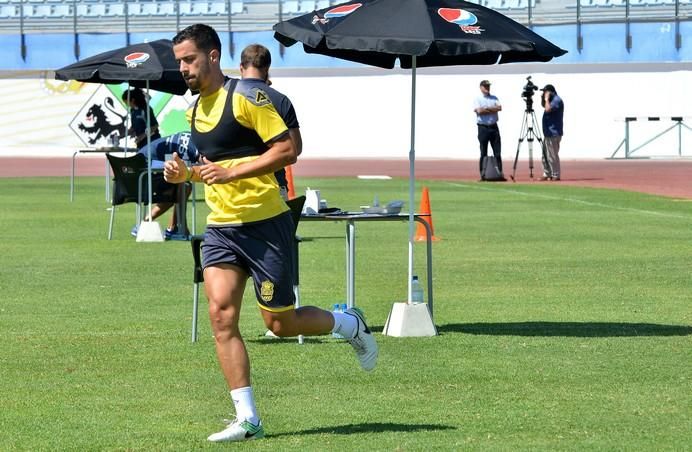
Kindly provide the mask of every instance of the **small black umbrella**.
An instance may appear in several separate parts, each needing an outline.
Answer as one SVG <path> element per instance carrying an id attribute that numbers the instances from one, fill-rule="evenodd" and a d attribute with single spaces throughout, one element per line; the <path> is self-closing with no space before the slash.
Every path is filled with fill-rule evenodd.
<path id="1" fill-rule="evenodd" d="M 108 84 L 116 84 L 128 81 L 131 86 L 144 88 L 148 87 L 154 90 L 179 95 L 184 94 L 188 88 L 181 74 L 172 49 L 172 44 L 170 40 L 163 39 L 145 43 L 139 43 L 101 53 L 64 67 L 55 71 L 55 78 L 59 80 L 75 80 L 85 82 Z"/>
<path id="2" fill-rule="evenodd" d="M 410 302 L 413 265 L 415 158 L 415 91 L 416 67 L 425 67 L 459 65 L 482 65 L 500 63 L 537 61 L 546 62 L 567 52 L 522 25 L 498 12 L 473 3 L 457 0 L 357 0 L 322 9 L 275 24 L 273 28 L 277 40 L 287 46 L 301 42 L 306 53 L 315 53 L 384 68 L 393 68 L 398 58 L 401 68 L 412 68 L 411 144 L 409 155 L 410 171 L 409 194 L 409 279 L 408 298 Z"/>
<path id="3" fill-rule="evenodd" d="M 59 80 L 75 80 L 85 82 L 108 84 L 116 84 L 127 82 L 132 86 L 180 95 L 184 94 L 188 88 L 180 71 L 174 55 L 172 41 L 165 39 L 135 44 L 102 53 L 64 67 L 55 71 L 55 78 Z M 149 188 L 148 199 L 149 218 L 151 219 L 152 197 L 151 155 L 148 155 L 148 184 Z M 149 109 L 147 109 L 147 127 L 149 127 Z"/>

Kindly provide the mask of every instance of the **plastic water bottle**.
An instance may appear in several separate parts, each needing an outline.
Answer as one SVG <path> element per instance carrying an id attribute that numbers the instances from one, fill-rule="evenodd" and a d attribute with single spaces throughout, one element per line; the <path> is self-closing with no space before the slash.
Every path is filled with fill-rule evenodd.
<path id="1" fill-rule="evenodd" d="M 412 287 L 411 302 L 412 304 L 424 303 L 424 291 L 421 285 L 417 275 L 412 276 L 412 281 L 411 285 Z"/>
<path id="2" fill-rule="evenodd" d="M 336 312 L 343 313 L 346 305 L 344 304 L 335 303 L 333 306 L 332 312 Z M 333 332 L 332 334 L 332 338 L 343 339 L 343 335 Z"/>

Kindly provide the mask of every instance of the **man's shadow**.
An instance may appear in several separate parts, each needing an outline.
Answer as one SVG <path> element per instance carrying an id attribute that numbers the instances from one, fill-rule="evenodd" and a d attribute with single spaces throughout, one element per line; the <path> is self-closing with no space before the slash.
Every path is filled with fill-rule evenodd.
<path id="1" fill-rule="evenodd" d="M 418 424 L 388 423 L 384 422 L 382 423 L 367 423 L 340 425 L 322 427 L 267 435 L 267 437 L 275 437 L 301 435 L 312 435 L 331 434 L 348 435 L 362 433 L 371 433 L 394 432 L 410 433 L 424 431 L 436 431 L 457 429 L 455 427 L 446 425 L 430 424 Z"/>
<path id="2" fill-rule="evenodd" d="M 629 337 L 652 336 L 683 336 L 692 335 L 692 326 L 643 323 L 609 322 L 559 322 L 530 321 L 526 322 L 470 323 L 443 324 L 438 326 L 439 334 L 450 333 L 463 333 L 477 335 L 529 336 L 556 337 Z"/>

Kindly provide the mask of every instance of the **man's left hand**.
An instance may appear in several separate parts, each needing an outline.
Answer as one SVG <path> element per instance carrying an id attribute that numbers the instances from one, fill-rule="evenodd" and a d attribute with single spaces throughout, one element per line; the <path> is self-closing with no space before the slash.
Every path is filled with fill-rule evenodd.
<path id="1" fill-rule="evenodd" d="M 201 164 L 199 174 L 203 182 L 208 185 L 228 183 L 232 180 L 230 170 L 222 167 L 210 161 L 206 157 L 202 157 L 203 166 Z"/>

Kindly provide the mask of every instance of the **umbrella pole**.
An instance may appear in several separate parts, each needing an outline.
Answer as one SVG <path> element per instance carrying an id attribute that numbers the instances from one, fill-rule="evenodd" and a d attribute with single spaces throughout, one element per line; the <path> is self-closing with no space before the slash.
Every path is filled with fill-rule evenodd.
<path id="1" fill-rule="evenodd" d="M 411 115 L 409 165 L 410 170 L 409 189 L 409 235 L 408 258 L 408 288 L 407 303 L 395 302 L 384 325 L 383 334 L 390 336 L 437 336 L 437 331 L 432 319 L 432 314 L 427 303 L 412 303 L 412 294 L 414 227 L 415 212 L 414 207 L 415 177 L 415 143 L 416 89 L 416 56 L 412 55 L 411 107 Z"/>
<path id="2" fill-rule="evenodd" d="M 151 145 L 150 126 L 150 118 L 149 95 L 149 79 L 146 82 L 146 120 L 147 126 L 145 131 L 147 142 L 148 177 L 148 215 L 149 221 L 153 221 L 152 216 L 152 190 L 153 192 L 152 182 L 151 150 L 150 143 Z"/>
<path id="3" fill-rule="evenodd" d="M 146 128 L 145 132 L 147 136 L 147 173 L 148 187 L 148 215 L 149 221 L 142 221 L 139 227 L 137 237 L 137 242 L 163 242 L 164 238 L 158 222 L 154 222 L 152 215 L 153 188 L 152 185 L 152 169 L 151 140 L 149 131 L 150 127 L 150 109 L 148 100 L 149 94 L 149 82 L 147 79 L 146 84 L 146 95 L 147 101 L 145 102 L 146 114 Z"/>
<path id="4" fill-rule="evenodd" d="M 409 167 L 410 171 L 409 180 L 409 235 L 408 258 L 408 295 L 407 300 L 410 304 L 412 300 L 413 257 L 414 253 L 413 245 L 414 241 L 414 212 L 415 172 L 415 125 L 416 103 L 416 57 L 415 54 L 412 58 L 411 104 L 410 146 L 409 157 Z"/>

